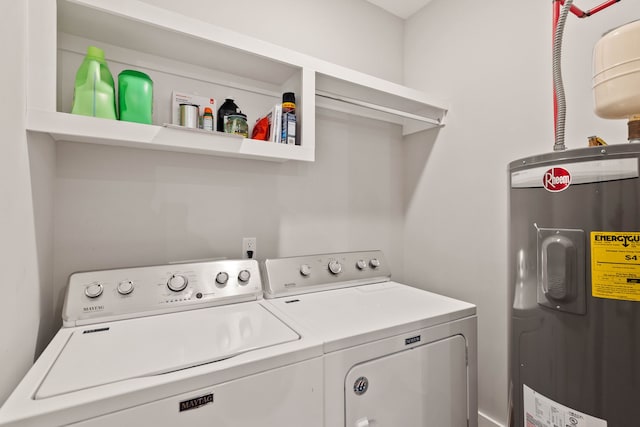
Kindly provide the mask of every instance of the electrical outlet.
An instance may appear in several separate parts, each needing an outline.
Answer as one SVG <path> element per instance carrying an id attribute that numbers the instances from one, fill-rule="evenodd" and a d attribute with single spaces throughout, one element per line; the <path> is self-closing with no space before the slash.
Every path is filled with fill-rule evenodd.
<path id="1" fill-rule="evenodd" d="M 257 247 L 257 239 L 254 237 L 245 237 L 242 241 L 242 258 L 245 259 L 252 258 L 256 259 Z"/>

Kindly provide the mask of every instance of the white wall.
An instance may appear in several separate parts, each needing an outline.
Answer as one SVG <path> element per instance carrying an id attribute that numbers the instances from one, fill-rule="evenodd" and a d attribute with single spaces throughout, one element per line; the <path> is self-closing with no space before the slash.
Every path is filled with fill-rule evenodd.
<path id="1" fill-rule="evenodd" d="M 400 129 L 396 126 L 320 110 L 316 117 L 316 163 L 276 163 L 59 142 L 55 152 L 53 224 L 53 287 L 55 314 L 51 322 L 51 334 L 57 327 L 68 276 L 72 271 L 141 265 L 226 256 L 240 257 L 242 237 L 257 237 L 258 258 L 310 253 L 378 248 L 385 250 L 401 278 L 402 242 L 402 190 Z M 380 54 L 397 55 L 403 35 L 403 22 L 360 0 L 334 4 L 337 16 L 359 16 L 366 23 L 345 28 L 340 35 L 347 40 L 359 40 L 359 54 L 354 57 L 349 43 L 327 46 L 325 21 L 310 18 L 322 9 L 316 3 L 298 4 L 290 12 L 297 32 L 296 43 L 304 42 L 305 51 L 339 62 L 348 57 L 350 63 L 367 70 L 371 58 Z M 250 19 L 239 23 L 236 29 L 281 45 L 291 45 L 292 34 L 263 25 L 253 27 Z M 254 2 L 258 9 L 246 8 L 248 17 L 277 20 L 287 2 L 260 11 L 262 2 Z M 194 6 L 208 7 L 209 2 L 180 3 L 183 13 L 202 17 L 202 10 Z M 369 41 L 361 38 L 372 24 L 383 28 L 389 41 L 380 46 L 380 29 Z M 388 74 L 402 76 L 402 60 L 387 65 Z M 216 9 L 217 20 L 228 25 L 223 12 Z M 74 79 L 70 72 L 62 78 Z M 148 2 L 162 5 L 162 0 Z M 48 183 L 38 180 L 45 189 Z"/>
<path id="2" fill-rule="evenodd" d="M 403 78 L 403 27 L 404 21 L 363 0 L 315 0 L 225 1 L 183 0 L 179 2 L 172 0 L 142 0 L 148 3 L 179 12 L 196 16 L 200 19 L 287 47 L 300 52 L 395 82 L 401 83 Z"/>
<path id="3" fill-rule="evenodd" d="M 311 164 L 295 162 L 275 163 L 68 143 L 55 144 L 45 135 L 24 135 L 25 2 L 3 2 L 0 35 L 3 57 L 5 61 L 1 70 L 9 102 L 0 105 L 3 136 L 0 152 L 4 164 L 0 171 L 0 193 L 7 202 L 0 226 L 5 242 L 0 257 L 5 276 L 1 286 L 0 308 L 0 403 L 4 400 L 60 325 L 60 312 L 67 275 L 74 271 L 223 256 L 240 256 L 242 236 L 257 236 L 259 258 L 318 252 L 380 248 L 386 252 L 401 277 L 402 241 L 402 190 L 400 130 L 397 126 L 321 111 L 317 115 L 316 162 Z M 174 2 L 147 0 L 152 3 L 224 25 L 274 43 L 283 45 L 391 80 L 401 80 L 403 22 L 362 0 L 333 1 L 329 10 L 316 2 L 248 2 L 244 4 L 196 1 Z M 329 24 L 331 17 L 339 17 L 342 27 L 338 33 Z M 280 24 L 284 9 L 291 23 L 287 27 Z M 379 65 L 380 54 L 392 60 Z"/>
<path id="4" fill-rule="evenodd" d="M 436 136 L 434 144 L 425 144 L 417 138 L 409 138 L 405 155 L 406 167 L 405 280 L 419 286 L 478 304 L 479 322 L 479 406 L 483 415 L 480 425 L 494 425 L 489 418 L 505 424 L 507 409 L 507 246 L 507 164 L 518 158 L 552 150 L 553 140 L 551 70 L 551 2 L 495 0 L 487 3 L 471 0 L 435 0 L 407 22 L 405 33 L 405 84 L 449 100 L 451 104 L 446 127 Z M 626 123 L 597 119 L 592 112 L 591 87 L 591 52 L 595 42 L 605 30 L 640 17 L 640 3 L 633 1 L 624 1 L 584 21 L 569 16 L 565 41 L 564 72 L 568 103 L 567 145 L 571 148 L 586 146 L 586 137 L 597 133 L 610 143 L 626 141 Z M 583 8 L 594 7 L 600 1 L 576 2 Z"/>
<path id="5" fill-rule="evenodd" d="M 0 343 L 0 402 L 31 363 L 38 341 L 48 338 L 58 325 L 61 297 L 67 274 L 75 270 L 163 262 L 172 260 L 239 254 L 241 236 L 257 236 L 259 257 L 380 247 L 390 256 L 395 277 L 408 282 L 478 304 L 480 340 L 480 409 L 487 416 L 504 423 L 506 416 L 506 196 L 506 166 L 512 159 L 552 149 L 549 2 L 436 0 L 405 23 L 360 0 L 321 2 L 249 2 L 244 4 L 189 1 L 147 0 L 165 8 L 186 7 L 189 14 L 356 69 L 394 81 L 405 83 L 452 102 L 446 128 L 414 135 L 400 146 L 397 127 L 321 111 L 317 118 L 317 162 L 310 164 L 291 162 L 280 164 L 67 143 L 54 145 L 40 137 L 30 137 L 28 159 L 23 117 L 24 4 L 2 3 L 2 41 L 3 58 L 14 58 L 13 66 L 1 68 L 13 101 L 1 105 L 0 123 L 3 129 L 1 194 L 8 203 L 0 223 L 2 234 L 10 244 L 3 245 L 1 261 L 8 278 L 2 284 Z M 569 106 L 567 143 L 574 148 L 595 132 L 611 142 L 625 139 L 625 123 L 601 121 L 591 115 L 590 72 L 591 48 L 604 29 L 640 16 L 640 4 L 627 0 L 587 20 L 570 19 L 567 31 L 565 65 Z M 36 219 L 40 245 L 36 248 L 28 162 L 32 162 Z M 266 25 L 260 20 L 277 22 L 286 8 L 292 30 L 283 32 L 281 24 Z M 53 278 L 38 278 L 36 264 L 46 273 L 50 261 L 54 266 Z M 229 18 L 240 7 L 245 17 L 235 22 Z M 22 306 L 16 301 L 44 301 Z M 45 305 L 53 294 L 53 310 Z M 508 10 L 512 19 L 500 21 Z"/>
<path id="6" fill-rule="evenodd" d="M 67 276 L 74 271 L 226 256 L 240 257 L 242 236 L 257 237 L 258 258 L 336 251 L 381 248 L 390 255 L 392 263 L 401 269 L 401 146 L 396 126 L 352 118 L 344 119 L 334 113 L 325 112 L 318 115 L 316 162 L 312 164 L 292 162 L 276 163 L 67 143 L 58 144 L 57 155 L 54 250 L 55 258 L 56 313 L 60 309 Z"/>
<path id="7" fill-rule="evenodd" d="M 3 59 L 3 65 L 0 69 L 5 99 L 0 105 L 0 127 L 2 134 L 0 141 L 0 156 L 2 163 L 0 170 L 0 199 L 4 201 L 0 218 L 0 234 L 2 241 L 0 248 L 0 270 L 3 276 L 0 282 L 0 372 L 0 402 L 4 401 L 13 386 L 22 376 L 34 360 L 40 323 L 40 298 L 33 216 L 26 137 L 24 127 L 25 89 L 24 85 L 26 40 L 25 36 L 26 6 L 23 2 L 3 2 L 0 6 L 0 53 Z"/>

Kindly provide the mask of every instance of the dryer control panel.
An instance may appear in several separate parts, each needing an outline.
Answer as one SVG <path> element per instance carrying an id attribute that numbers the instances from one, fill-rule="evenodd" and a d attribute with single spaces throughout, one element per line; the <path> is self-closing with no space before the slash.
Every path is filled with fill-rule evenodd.
<path id="1" fill-rule="evenodd" d="M 70 276 L 63 311 L 63 326 L 73 326 L 121 319 L 138 317 L 255 300 L 262 298 L 262 285 L 257 260 L 217 260 L 208 261 L 106 270 L 74 273 Z"/>
<path id="2" fill-rule="evenodd" d="M 274 298 L 347 287 L 389 281 L 391 276 L 390 269 L 381 251 L 360 251 L 292 257 L 287 258 L 267 259 L 263 266 L 263 274 L 265 294 L 265 298 Z"/>

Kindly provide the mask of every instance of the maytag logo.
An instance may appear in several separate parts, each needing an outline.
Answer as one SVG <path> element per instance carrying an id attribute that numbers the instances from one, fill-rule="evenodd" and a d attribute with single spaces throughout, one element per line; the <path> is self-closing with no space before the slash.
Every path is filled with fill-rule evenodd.
<path id="1" fill-rule="evenodd" d="M 99 328 L 93 329 L 85 330 L 81 333 L 85 334 L 101 332 L 103 332 L 107 331 L 111 328 L 107 327 L 101 327 L 103 328 Z"/>
<path id="2" fill-rule="evenodd" d="M 405 345 L 410 345 L 421 341 L 421 336 L 419 335 L 417 336 L 416 336 L 408 338 L 405 339 Z"/>
<path id="3" fill-rule="evenodd" d="M 214 402 L 214 394 L 210 393 L 205 395 L 183 401 L 179 402 L 179 413 L 184 411 L 198 408 L 207 404 Z"/>
<path id="4" fill-rule="evenodd" d="M 571 177 L 570 172 L 563 168 L 551 168 L 544 174 L 543 181 L 543 185 L 545 189 L 551 192 L 559 192 L 564 190 L 570 186 L 571 182 Z"/>
<path id="5" fill-rule="evenodd" d="M 104 310 L 104 306 L 102 305 L 97 305 L 95 306 L 89 306 L 83 307 L 83 311 L 86 313 L 100 311 Z"/>

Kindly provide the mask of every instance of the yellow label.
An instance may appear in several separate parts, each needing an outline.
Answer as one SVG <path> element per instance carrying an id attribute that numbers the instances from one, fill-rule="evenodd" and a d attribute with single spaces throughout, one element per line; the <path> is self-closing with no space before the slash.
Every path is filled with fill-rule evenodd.
<path id="1" fill-rule="evenodd" d="M 640 232 L 604 232 L 592 231 L 591 236 L 591 256 L 592 296 L 600 298 L 633 301 L 640 301 Z"/>

